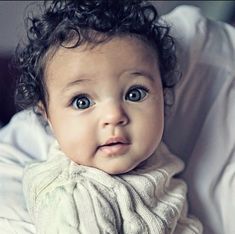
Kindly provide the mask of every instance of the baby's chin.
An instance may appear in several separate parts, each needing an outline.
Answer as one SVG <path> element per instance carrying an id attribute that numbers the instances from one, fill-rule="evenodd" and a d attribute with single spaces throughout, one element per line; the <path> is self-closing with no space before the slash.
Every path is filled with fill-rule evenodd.
<path id="1" fill-rule="evenodd" d="M 137 164 L 131 165 L 125 165 L 118 167 L 109 168 L 101 169 L 102 170 L 107 173 L 111 175 L 119 175 L 127 173 L 135 169 L 138 169 L 145 165 L 146 161 L 147 160 L 143 161 Z"/>

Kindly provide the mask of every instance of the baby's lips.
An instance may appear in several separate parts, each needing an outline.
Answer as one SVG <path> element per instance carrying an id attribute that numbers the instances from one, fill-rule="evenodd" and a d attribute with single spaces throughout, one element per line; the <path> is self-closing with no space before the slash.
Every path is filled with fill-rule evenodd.
<path id="1" fill-rule="evenodd" d="M 115 143 L 114 143 L 103 145 L 99 147 L 99 150 L 106 154 L 108 156 L 115 156 L 122 155 L 128 152 L 129 148 L 129 144 L 117 142 Z"/>
<path id="2" fill-rule="evenodd" d="M 105 143 L 106 144 L 101 145 L 103 146 L 115 144 L 129 144 L 128 140 L 126 138 L 119 136 L 115 137 L 112 137 L 108 139 Z"/>

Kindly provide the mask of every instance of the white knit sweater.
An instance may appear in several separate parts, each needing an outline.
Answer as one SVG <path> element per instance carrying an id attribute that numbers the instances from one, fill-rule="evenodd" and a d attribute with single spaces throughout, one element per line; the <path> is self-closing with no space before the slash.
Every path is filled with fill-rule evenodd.
<path id="1" fill-rule="evenodd" d="M 171 177 L 183 169 L 183 163 L 169 152 L 162 142 L 153 156 L 149 158 L 144 166 L 122 175 L 114 176 L 108 174 L 98 169 L 75 164 L 59 150 L 58 145 L 53 145 L 49 155 L 49 159 L 45 162 L 34 163 L 26 168 L 23 181 L 25 198 L 30 214 L 35 225 L 38 234 L 122 234 L 163 234 L 170 233 L 189 234 L 202 233 L 201 223 L 194 218 L 187 217 L 186 184 L 181 180 Z"/>

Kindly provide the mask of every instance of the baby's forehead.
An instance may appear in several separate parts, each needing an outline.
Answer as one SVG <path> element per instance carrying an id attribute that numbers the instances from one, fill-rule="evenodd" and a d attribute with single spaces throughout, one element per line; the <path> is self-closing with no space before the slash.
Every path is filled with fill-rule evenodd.
<path id="1" fill-rule="evenodd" d="M 118 77 L 127 71 L 131 74 L 143 73 L 144 74 L 155 71 L 158 73 L 158 62 L 156 54 L 152 47 L 145 42 L 139 39 L 140 38 L 125 36 L 127 37 L 114 37 L 104 43 L 96 44 L 98 45 L 83 44 L 77 47 L 71 48 L 59 46 L 58 48 L 47 62 L 45 70 L 46 83 L 49 79 L 51 81 L 49 82 L 58 81 L 58 79 L 63 79 L 62 74 L 68 79 L 74 80 L 79 77 L 102 77 L 103 75 L 113 77 Z"/>
<path id="2" fill-rule="evenodd" d="M 151 43 L 146 40 L 142 40 L 141 38 L 127 35 L 125 36 L 116 36 L 109 39 L 101 43 L 84 43 L 77 46 L 73 46 L 74 41 L 68 43 L 62 46 L 62 45 L 58 46 L 54 48 L 48 53 L 48 57 L 47 61 L 46 66 L 48 66 L 56 61 L 61 62 L 61 66 L 65 62 L 66 58 L 71 58 L 71 57 L 75 59 L 79 57 L 81 61 L 84 60 L 84 63 L 88 59 L 99 57 L 104 57 L 117 56 L 125 58 L 129 60 L 143 59 L 144 61 L 153 59 L 155 60 L 158 58 L 156 49 L 151 45 Z"/>
<path id="3" fill-rule="evenodd" d="M 59 45 L 53 46 L 48 50 L 47 54 L 48 55 L 47 63 L 50 63 L 56 55 L 56 57 L 69 56 L 72 54 L 77 53 L 90 55 L 95 54 L 101 54 L 109 50 L 117 53 L 117 48 L 124 49 L 122 48 L 130 49 L 137 54 L 155 54 L 158 59 L 158 53 L 156 48 L 151 41 L 149 41 L 145 38 L 141 37 L 137 35 L 128 34 L 126 35 L 119 35 L 110 37 L 105 39 L 98 42 L 84 42 L 80 44 L 76 45 L 76 39 Z"/>

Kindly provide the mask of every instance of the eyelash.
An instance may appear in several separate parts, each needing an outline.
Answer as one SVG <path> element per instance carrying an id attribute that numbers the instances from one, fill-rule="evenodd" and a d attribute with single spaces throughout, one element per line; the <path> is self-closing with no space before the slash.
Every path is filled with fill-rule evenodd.
<path id="1" fill-rule="evenodd" d="M 82 100 L 80 99 L 85 98 L 94 104 L 91 105 L 94 105 L 95 104 L 87 93 L 83 93 L 76 95 L 72 100 L 70 106 L 73 106 L 74 108 L 79 110 L 80 108 L 75 107 L 74 104 L 75 106 L 75 101 L 78 100 Z M 88 108 L 83 108 L 86 109 Z M 82 111 L 82 108 L 81 109 Z"/>
<path id="2" fill-rule="evenodd" d="M 132 102 L 139 102 L 143 101 L 148 94 L 149 93 L 149 89 L 142 85 L 135 85 L 131 87 L 127 92 L 125 96 L 125 100 Z M 128 96 L 130 97 L 127 96 L 131 94 L 131 92 L 133 92 L 135 91 L 135 92 L 134 96 L 133 93 L 132 94 L 132 96 Z M 133 98 L 132 100 L 130 99 Z"/>
<path id="3" fill-rule="evenodd" d="M 70 107 L 71 106 L 78 110 L 84 110 L 90 107 L 95 104 L 90 97 L 90 95 L 86 93 L 82 93 L 77 95 L 73 98 L 72 99 L 70 103 Z M 132 100 L 130 100 L 127 99 L 127 95 L 130 94 L 131 91 L 137 90 L 141 90 L 140 92 L 144 92 L 144 93 L 144 97 L 139 100 L 136 101 L 131 101 L 133 102 L 139 102 L 145 99 L 145 98 L 149 93 L 150 90 L 144 85 L 136 84 L 138 85 L 134 85 L 129 88 L 125 95 L 125 100 L 130 101 Z M 89 100 L 90 104 L 92 104 L 93 105 L 89 105 L 89 107 L 82 109 L 84 108 L 79 108 L 75 106 L 73 105 L 75 105 L 75 101 L 77 100 L 81 100 L 83 98 L 87 98 L 85 99 Z M 143 94 L 143 93 L 140 93 L 142 94 Z"/>

